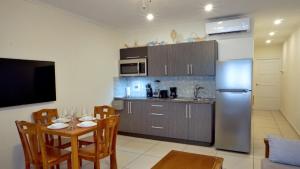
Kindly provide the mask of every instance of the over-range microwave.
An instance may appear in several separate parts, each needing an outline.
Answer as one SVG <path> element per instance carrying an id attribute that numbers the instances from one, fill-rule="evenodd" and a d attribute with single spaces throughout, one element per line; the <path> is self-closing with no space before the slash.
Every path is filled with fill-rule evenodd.
<path id="1" fill-rule="evenodd" d="M 119 63 L 119 75 L 122 76 L 147 76 L 147 60 L 146 58 L 142 58 L 140 59 L 132 59 L 120 60 Z"/>

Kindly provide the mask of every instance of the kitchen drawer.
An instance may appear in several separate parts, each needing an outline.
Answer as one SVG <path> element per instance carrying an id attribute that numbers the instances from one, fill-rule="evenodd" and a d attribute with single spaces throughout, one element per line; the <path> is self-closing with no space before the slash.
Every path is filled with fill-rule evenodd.
<path id="1" fill-rule="evenodd" d="M 168 131 L 167 118 L 155 116 L 154 117 L 150 115 L 149 114 L 150 118 L 149 116 L 150 120 L 150 123 L 148 123 L 148 130 L 149 134 L 156 136 L 160 136 L 167 137 L 168 135 Z"/>
<path id="2" fill-rule="evenodd" d="M 160 136 L 167 137 L 168 135 L 168 114 L 166 113 L 161 112 L 157 113 L 150 113 L 149 111 L 148 115 L 148 119 L 147 128 L 148 133 L 155 136 Z M 155 108 L 154 110 L 156 110 Z"/>
<path id="3" fill-rule="evenodd" d="M 164 102 L 149 102 L 147 106 L 148 106 L 148 112 L 151 113 L 162 114 L 166 114 L 168 111 L 168 103 Z"/>

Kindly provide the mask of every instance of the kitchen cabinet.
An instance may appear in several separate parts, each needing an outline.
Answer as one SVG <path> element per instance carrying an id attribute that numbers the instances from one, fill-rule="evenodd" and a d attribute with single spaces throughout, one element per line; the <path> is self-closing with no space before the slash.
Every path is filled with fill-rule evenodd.
<path id="1" fill-rule="evenodd" d="M 130 122 L 130 101 L 124 101 L 124 108 L 121 112 L 120 110 L 120 119 L 119 130 L 125 132 L 129 132 L 131 131 Z"/>
<path id="2" fill-rule="evenodd" d="M 174 76 L 178 76 L 189 75 L 189 63 L 190 47 L 189 49 L 190 43 L 183 43 L 181 44 L 175 44 L 170 46 L 169 50 L 168 61 L 169 69 L 169 73 L 168 75 Z"/>
<path id="3" fill-rule="evenodd" d="M 186 103 L 167 101 L 135 101 L 125 100 L 124 110 L 119 113 L 121 117 L 119 131 L 134 134 L 140 134 L 148 136 L 156 136 L 162 137 L 168 139 L 175 139 L 184 141 L 188 141 L 206 143 L 212 144 L 214 140 L 214 104 Z"/>
<path id="4" fill-rule="evenodd" d="M 214 76 L 215 72 L 216 62 L 218 54 L 218 46 L 216 41 L 205 41 L 201 42 L 195 43 L 190 43 L 188 49 L 189 47 L 189 57 L 188 61 L 189 67 L 189 75 L 209 76 Z"/>
<path id="5" fill-rule="evenodd" d="M 212 108 L 212 106 L 208 104 L 189 104 L 189 121 L 188 140 L 195 141 L 207 142 L 211 142 L 213 138 L 214 117 L 214 116 Z"/>
<path id="6" fill-rule="evenodd" d="M 182 139 L 186 140 L 188 137 L 188 123 L 187 104 L 183 103 L 171 103 L 171 106 L 170 104 L 172 114 L 170 115 L 169 126 L 169 137 L 178 139 Z"/>
<path id="7" fill-rule="evenodd" d="M 218 45 L 216 41 L 201 41 L 203 42 L 186 43 L 158 46 L 149 47 L 148 56 L 148 75 L 151 76 L 193 76 L 191 75 L 200 76 L 215 76 L 215 69 L 216 61 L 218 57 Z"/>
<path id="8" fill-rule="evenodd" d="M 144 124 L 146 120 L 145 116 L 144 118 L 144 113 L 143 109 L 144 105 L 144 102 L 140 101 L 124 101 L 124 110 L 120 111 L 120 119 L 121 117 L 120 123 L 119 130 L 125 132 L 129 132 L 142 134 L 145 133 L 145 128 Z"/>
<path id="9" fill-rule="evenodd" d="M 169 68 L 168 61 L 169 45 L 162 45 L 160 46 L 152 46 L 148 48 L 148 56 L 152 56 L 150 57 L 148 57 L 148 75 L 151 76 L 165 76 L 169 74 L 168 69 Z"/>
<path id="10" fill-rule="evenodd" d="M 123 59 L 134 59 L 147 58 L 148 56 L 148 47 L 137 47 L 133 48 L 128 48 L 120 49 L 120 57 L 121 61 Z"/>
<path id="11" fill-rule="evenodd" d="M 160 136 L 164 137 L 168 136 L 168 132 L 169 126 L 168 127 L 169 111 L 169 103 L 165 102 L 147 102 L 146 111 L 147 109 L 147 124 L 146 122 L 147 128 L 147 133 L 144 134 L 149 134 L 155 136 Z"/>
<path id="12" fill-rule="evenodd" d="M 170 130 L 169 133 L 169 137 L 173 138 L 182 139 L 193 141 L 208 142 L 209 144 L 212 140 L 213 136 L 213 124 L 214 124 L 212 105 L 210 104 L 194 104 L 174 103 L 173 105 L 172 116 L 170 116 L 169 126 Z"/>

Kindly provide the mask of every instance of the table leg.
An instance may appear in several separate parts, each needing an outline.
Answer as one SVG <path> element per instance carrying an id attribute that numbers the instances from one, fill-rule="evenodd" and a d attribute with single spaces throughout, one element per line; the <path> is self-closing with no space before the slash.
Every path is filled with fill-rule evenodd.
<path id="1" fill-rule="evenodd" d="M 76 136 L 72 136 L 71 139 L 71 143 L 72 159 L 72 169 L 79 169 L 79 165 L 78 154 L 78 137 Z"/>

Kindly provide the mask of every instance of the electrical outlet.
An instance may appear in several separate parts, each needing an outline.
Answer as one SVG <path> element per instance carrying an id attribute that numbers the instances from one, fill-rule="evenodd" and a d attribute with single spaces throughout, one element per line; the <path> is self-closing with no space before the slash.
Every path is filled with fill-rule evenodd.
<path id="1" fill-rule="evenodd" d="M 139 82 L 135 82 L 137 83 L 134 83 L 133 88 L 133 90 L 138 92 L 138 90 L 139 92 L 141 88 L 141 84 Z"/>

